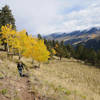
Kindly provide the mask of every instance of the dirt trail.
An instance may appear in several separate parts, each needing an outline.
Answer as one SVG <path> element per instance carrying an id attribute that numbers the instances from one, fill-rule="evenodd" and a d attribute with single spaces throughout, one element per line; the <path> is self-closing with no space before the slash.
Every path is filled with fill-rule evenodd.
<path id="1" fill-rule="evenodd" d="M 17 90 L 20 92 L 18 94 L 21 100 L 35 100 L 35 98 L 34 94 L 30 93 L 29 90 L 29 82 L 28 78 L 24 77 L 20 79 L 16 84 Z"/>
<path id="2" fill-rule="evenodd" d="M 6 89 L 9 90 L 9 97 L 7 94 L 7 96 L 2 94 L 1 92 L 0 95 L 0 100 L 11 100 L 13 97 L 13 100 L 36 100 L 35 95 L 34 94 L 29 92 L 30 85 L 29 82 L 28 78 L 24 77 L 23 77 L 18 80 L 10 78 L 8 79 L 4 79 L 0 80 L 0 83 L 4 84 L 2 85 L 4 86 L 0 86 L 0 90 Z M 17 91 L 17 94 L 15 94 L 15 91 Z"/>

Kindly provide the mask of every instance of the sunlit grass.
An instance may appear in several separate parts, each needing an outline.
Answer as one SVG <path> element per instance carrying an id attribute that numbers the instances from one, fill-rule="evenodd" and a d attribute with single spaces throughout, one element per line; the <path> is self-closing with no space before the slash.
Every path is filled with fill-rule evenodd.
<path id="1" fill-rule="evenodd" d="M 91 100 L 91 98 L 94 98 L 94 100 L 100 100 L 97 98 L 100 98 L 100 80 L 100 70 L 91 66 L 90 66 L 77 62 L 77 60 L 71 59 L 64 59 L 61 61 L 57 60 L 53 60 L 48 63 L 50 64 L 42 64 L 41 68 L 37 70 L 30 70 L 31 74 L 33 71 L 33 76 L 31 76 L 31 80 L 33 84 L 36 87 L 39 93 L 41 93 L 41 95 L 53 96 L 54 97 L 58 100 L 65 100 L 69 98 L 70 99 L 75 98 L 73 99 L 77 98 L 77 100 Z M 35 83 L 36 83 L 36 80 L 34 80 L 34 77 L 35 75 L 39 83 L 41 83 L 41 85 L 38 84 L 34 84 Z M 76 91 L 78 92 L 75 92 Z"/>
<path id="2" fill-rule="evenodd" d="M 83 64 L 80 62 L 74 59 L 62 59 L 62 61 L 56 59 L 52 60 L 51 60 L 47 63 L 41 64 L 41 67 L 37 69 L 34 69 L 34 66 L 39 64 L 35 61 L 34 60 L 34 64 L 32 64 L 32 59 L 30 59 L 22 58 L 21 61 L 25 64 L 25 68 L 23 72 L 24 73 L 28 73 L 30 82 L 30 86 L 29 91 L 39 95 L 53 98 L 56 100 L 100 100 L 100 69 L 90 66 Z M 3 57 L 3 59 L 1 59 L 1 63 L 0 68 L 0 77 L 13 79 L 7 81 L 10 85 L 14 86 L 16 81 L 19 81 L 19 83 L 21 79 L 17 70 L 17 63 L 18 57 L 15 56 L 13 60 L 7 60 L 5 55 L 7 55 L 4 52 Z M 0 87 L 3 87 L 3 84 L 1 80 L 0 83 Z M 9 89 L 11 87 L 8 85 Z M 0 56 L 0 58 L 2 58 L 2 56 Z M 13 92 L 17 90 L 12 91 Z M 28 70 L 25 69 L 27 68 Z M 5 56 L 5 60 L 4 58 Z M 14 99 L 16 100 L 16 98 Z M 17 99 L 19 99 L 18 97 Z"/>

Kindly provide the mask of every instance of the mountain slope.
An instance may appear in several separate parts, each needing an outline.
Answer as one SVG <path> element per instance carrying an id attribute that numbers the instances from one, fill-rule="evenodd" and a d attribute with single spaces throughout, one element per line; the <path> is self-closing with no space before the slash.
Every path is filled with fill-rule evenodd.
<path id="1" fill-rule="evenodd" d="M 100 36 L 97 37 L 92 39 L 87 40 L 89 41 L 84 42 L 80 42 L 80 44 L 82 44 L 87 48 L 92 48 L 96 50 L 100 50 Z"/>
<path id="2" fill-rule="evenodd" d="M 99 36 L 100 36 L 100 28 L 98 27 L 95 27 L 81 31 L 75 31 L 68 33 L 61 33 L 63 34 L 59 33 L 61 34 L 57 33 L 54 33 L 50 35 L 45 36 L 44 38 L 48 39 L 49 40 L 55 40 L 62 41 L 63 40 L 65 44 L 73 44 L 71 45 L 77 44 L 81 42 L 85 42 L 91 39 L 93 39 Z"/>

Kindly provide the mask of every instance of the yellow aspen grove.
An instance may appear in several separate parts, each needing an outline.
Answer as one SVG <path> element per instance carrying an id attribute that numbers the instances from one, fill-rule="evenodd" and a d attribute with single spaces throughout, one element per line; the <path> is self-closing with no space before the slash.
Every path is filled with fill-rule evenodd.
<path id="1" fill-rule="evenodd" d="M 14 49 L 15 47 L 18 51 L 19 55 L 19 59 L 20 59 L 23 52 L 25 51 L 28 40 L 28 36 L 26 34 L 26 30 L 22 30 L 22 31 L 16 33 L 16 36 L 14 42 L 15 42 L 14 45 Z"/>
<path id="2" fill-rule="evenodd" d="M 48 61 L 49 56 L 50 54 L 48 50 L 47 49 L 47 48 L 44 43 L 44 40 L 37 40 L 37 42 L 34 46 L 33 44 L 33 48 L 34 54 L 33 52 L 34 56 L 33 54 L 34 59 L 38 61 L 39 62 L 44 62 Z"/>
<path id="3" fill-rule="evenodd" d="M 17 52 L 18 51 L 17 53 L 19 54 L 19 58 L 20 60 L 21 56 L 26 56 L 24 57 L 32 58 L 34 60 L 38 61 L 40 65 L 40 62 L 44 62 L 48 61 L 49 56 L 50 58 L 50 53 L 47 49 L 46 45 L 44 44 L 44 40 L 41 40 L 37 38 L 33 38 L 32 35 L 29 35 L 29 37 L 26 33 L 26 30 L 21 30 L 23 31 L 18 32 L 12 29 L 12 25 L 7 24 L 7 25 L 1 27 L 2 38 L 5 39 L 5 44 L 6 42 L 7 46 L 8 53 L 9 51 L 14 53 L 15 48 Z"/>
<path id="4" fill-rule="evenodd" d="M 25 44 L 26 49 L 24 49 L 23 56 L 27 57 L 28 58 L 33 58 L 33 55 L 32 57 L 33 53 L 33 48 L 34 50 L 33 45 L 37 44 L 36 43 L 37 38 L 33 38 L 30 34 L 30 36 L 28 36 L 27 41 Z"/>
<path id="5" fill-rule="evenodd" d="M 44 40 L 40 40 L 36 38 L 32 38 L 30 35 L 29 39 L 29 43 L 30 41 L 29 45 L 26 46 L 28 46 L 26 50 L 23 54 L 25 57 L 30 57 L 35 60 L 39 62 L 39 67 L 41 62 L 45 62 L 48 61 L 49 56 L 50 58 L 50 53 L 47 49 L 46 45 L 44 44 Z"/>
<path id="6" fill-rule="evenodd" d="M 4 39 L 4 43 L 8 44 L 7 45 L 7 51 L 8 53 L 10 49 L 9 45 L 11 45 L 10 39 L 15 35 L 16 31 L 12 29 L 12 25 L 8 24 L 6 25 L 1 27 L 1 32 L 0 32 L 2 35 L 2 39 Z"/>
<path id="7" fill-rule="evenodd" d="M 4 41 L 7 45 L 7 51 L 8 53 L 11 52 L 13 53 L 15 48 L 16 50 L 17 48 L 17 50 L 19 54 L 19 59 L 21 56 L 21 54 L 25 48 L 25 44 L 27 41 L 27 37 L 26 32 L 27 31 L 23 30 L 19 32 L 16 32 L 16 31 L 12 29 L 12 25 L 8 24 L 6 25 L 1 27 L 2 40 L 3 38 L 4 40 Z"/>

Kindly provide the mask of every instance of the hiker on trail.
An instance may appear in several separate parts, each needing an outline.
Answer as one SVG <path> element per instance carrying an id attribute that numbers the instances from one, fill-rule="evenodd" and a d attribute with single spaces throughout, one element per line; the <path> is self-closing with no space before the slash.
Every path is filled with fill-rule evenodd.
<path id="1" fill-rule="evenodd" d="M 23 75 L 22 70 L 24 69 L 23 64 L 22 62 L 18 62 L 17 66 L 18 70 L 19 73 L 22 78 Z"/>

